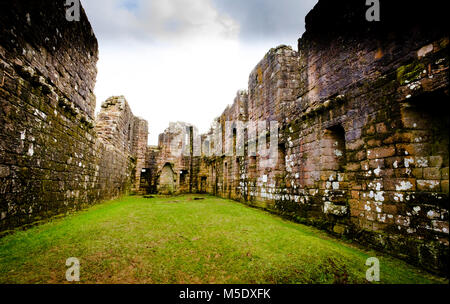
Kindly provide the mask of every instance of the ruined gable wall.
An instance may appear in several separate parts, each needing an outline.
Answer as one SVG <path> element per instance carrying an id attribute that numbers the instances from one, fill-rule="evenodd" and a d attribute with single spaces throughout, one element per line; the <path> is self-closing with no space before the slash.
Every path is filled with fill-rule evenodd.
<path id="1" fill-rule="evenodd" d="M 109 98 L 103 102 L 101 109 L 96 119 L 96 131 L 100 139 L 104 142 L 112 145 L 131 155 L 134 159 L 136 165 L 135 169 L 134 178 L 132 190 L 138 192 L 140 187 L 140 180 L 141 172 L 144 167 L 148 140 L 148 122 L 138 117 L 135 117 L 125 97 L 123 96 L 115 96 Z"/>
<path id="2" fill-rule="evenodd" d="M 95 98 L 93 90 L 95 84 L 98 49 L 97 42 L 83 10 L 80 22 L 66 22 L 64 4 L 60 1 L 1 1 L 0 8 L 2 15 L 0 22 L 0 137 L 0 232 L 29 224 L 74 210 L 78 210 L 90 204 L 122 194 L 130 188 L 134 164 L 129 153 L 120 146 L 99 140 L 94 127 Z"/>
<path id="3" fill-rule="evenodd" d="M 98 136 L 103 140 L 112 144 L 116 144 L 121 147 L 124 151 L 131 153 L 133 148 L 133 140 L 135 128 L 134 123 L 134 116 L 129 105 L 124 96 L 116 96 L 109 98 L 103 102 L 99 113 L 96 119 L 96 128 Z"/>

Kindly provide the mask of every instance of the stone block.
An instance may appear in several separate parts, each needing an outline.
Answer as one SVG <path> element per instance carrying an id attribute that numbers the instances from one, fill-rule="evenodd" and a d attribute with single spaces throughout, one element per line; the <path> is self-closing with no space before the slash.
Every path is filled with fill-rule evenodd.
<path id="1" fill-rule="evenodd" d="M 389 157 L 394 156 L 396 152 L 395 147 L 391 146 L 386 146 L 388 147 L 383 147 L 371 149 L 367 151 L 367 158 L 370 159 L 377 159 Z"/>

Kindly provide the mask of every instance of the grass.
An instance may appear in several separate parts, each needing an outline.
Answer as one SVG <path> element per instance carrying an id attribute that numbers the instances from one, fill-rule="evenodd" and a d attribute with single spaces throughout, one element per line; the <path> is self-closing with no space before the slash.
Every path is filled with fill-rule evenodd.
<path id="1" fill-rule="evenodd" d="M 291 283 L 365 283 L 366 261 L 369 257 L 379 257 L 381 266 L 381 283 L 448 283 L 447 280 L 430 275 L 399 260 L 368 251 L 329 237 L 324 233 L 313 228 L 289 222 L 271 214 L 231 201 L 203 195 L 204 200 L 194 200 L 195 196 L 189 196 L 146 199 L 139 197 L 127 197 L 95 206 L 85 211 L 24 231 L 20 231 L 0 239 L 0 283 L 65 283 L 66 259 L 76 256 L 81 262 L 81 283 L 195 283 L 266 283 L 270 284 Z"/>

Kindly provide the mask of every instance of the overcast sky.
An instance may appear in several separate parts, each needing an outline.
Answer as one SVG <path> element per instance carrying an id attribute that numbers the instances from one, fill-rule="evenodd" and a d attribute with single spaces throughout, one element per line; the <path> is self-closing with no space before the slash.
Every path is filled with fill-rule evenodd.
<path id="1" fill-rule="evenodd" d="M 297 40 L 304 31 L 304 18 L 318 0 L 81 0 L 99 41 L 100 57 L 98 64 L 98 75 L 95 91 L 97 98 L 97 111 L 104 100 L 113 95 L 125 95 L 134 114 L 149 121 L 149 144 L 157 145 L 157 136 L 165 130 L 171 121 L 183 121 L 195 124 L 203 134 L 208 130 L 214 118 L 219 116 L 228 104 L 232 104 L 237 91 L 241 89 L 247 89 L 249 74 L 270 48 L 285 44 L 297 49 Z"/>

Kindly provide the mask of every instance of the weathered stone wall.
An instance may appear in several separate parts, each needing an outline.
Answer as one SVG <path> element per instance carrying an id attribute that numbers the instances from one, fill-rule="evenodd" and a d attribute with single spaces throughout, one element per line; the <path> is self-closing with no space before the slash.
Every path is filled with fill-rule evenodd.
<path id="1" fill-rule="evenodd" d="M 145 168 L 147 156 L 148 138 L 149 133 L 149 129 L 148 122 L 143 119 L 138 117 L 134 117 L 133 122 L 134 126 L 133 137 L 133 144 L 131 153 L 136 160 L 136 167 L 135 180 L 133 186 L 133 191 L 140 192 L 141 182 L 141 171 Z"/>
<path id="2" fill-rule="evenodd" d="M 158 161 L 160 158 L 160 151 L 159 147 L 152 146 L 148 146 L 146 150 L 144 165 L 140 173 L 140 185 L 139 192 L 145 194 L 157 194 L 158 178 L 157 174 L 158 172 Z"/>
<path id="3" fill-rule="evenodd" d="M 366 2 L 353 0 L 344 2 L 321 0 L 307 17 L 306 32 L 299 41 L 298 53 L 285 45 L 271 50 L 250 75 L 248 93 L 241 91 L 233 104 L 216 120 L 217 126 L 223 130 L 221 142 L 212 148 L 215 129 L 201 137 L 202 156 L 184 160 L 182 170 L 190 170 L 197 186 L 192 189 L 238 200 L 279 213 L 301 222 L 311 224 L 398 256 L 430 270 L 444 272 L 448 264 L 449 236 L 448 218 L 449 116 L 443 109 L 448 98 L 449 38 L 444 25 L 445 16 L 432 4 L 427 5 L 431 10 L 416 7 L 402 1 L 394 3 L 382 0 L 382 22 L 368 23 L 365 18 Z M 265 122 L 276 121 L 280 124 L 276 162 L 270 168 L 262 165 L 268 160 L 259 153 L 251 155 L 248 133 L 245 137 L 244 157 L 236 154 L 240 134 L 225 134 L 226 121 Z M 225 145 L 232 136 L 234 157 L 228 155 Z M 161 165 L 169 159 L 166 152 L 159 155 Z M 182 158 L 175 159 L 171 155 L 169 163 L 182 162 Z M 216 148 L 221 152 L 212 157 L 209 151 Z M 259 142 L 263 135 L 259 134 L 255 141 Z"/>
<path id="4" fill-rule="evenodd" d="M 196 131 L 192 125 L 182 122 L 170 123 L 169 127 L 164 133 L 159 136 L 159 144 L 158 157 L 155 165 L 152 165 L 147 159 L 147 168 L 153 168 L 152 173 L 153 178 L 157 181 L 157 191 L 165 194 L 193 192 L 197 191 L 197 185 L 194 178 L 198 176 L 196 168 L 194 168 L 194 162 L 199 163 L 193 158 L 194 151 L 190 148 L 194 146 L 191 141 Z"/>
<path id="5" fill-rule="evenodd" d="M 126 192 L 134 181 L 135 160 L 131 156 L 130 151 L 120 143 L 97 138 L 94 119 L 95 99 L 93 92 L 97 72 L 96 65 L 98 54 L 97 40 L 83 10 L 80 22 L 68 22 L 65 17 L 64 1 L 2 1 L 0 5 L 1 14 L 0 23 L 0 213 L 0 232 L 29 224 L 74 210 L 78 210 L 90 204 L 114 197 Z"/>
<path id="6" fill-rule="evenodd" d="M 363 19 L 365 7 L 350 3 L 352 10 L 328 1 L 321 1 L 307 17 L 307 31 L 299 43 L 301 85 L 297 102 L 298 106 L 284 132 L 290 147 L 287 152 L 292 170 L 287 176 L 300 191 L 289 190 L 290 195 L 300 195 L 301 204 L 288 211 L 306 219 L 320 219 L 315 223 L 337 233 L 345 234 L 367 244 L 396 254 L 430 269 L 446 269 L 448 253 L 448 142 L 449 118 L 447 113 L 440 113 L 448 96 L 448 36 L 442 29 L 438 16 L 419 14 L 408 6 L 390 6 L 384 2 L 385 8 L 390 13 L 380 25 L 372 26 Z M 407 19 L 399 18 L 406 7 Z M 327 28 L 320 27 L 325 19 Z"/>
<path id="7" fill-rule="evenodd" d="M 124 96 L 119 96 L 115 97 L 111 97 L 102 103 L 100 112 L 96 118 L 96 130 L 99 137 L 105 141 L 116 145 L 125 151 L 131 153 L 133 149 L 133 141 L 135 128 L 134 123 L 134 116 L 129 105 Z"/>
<path id="8" fill-rule="evenodd" d="M 148 124 L 146 120 L 134 116 L 125 96 L 115 96 L 108 99 L 102 104 L 100 112 L 96 118 L 96 131 L 100 139 L 113 145 L 134 157 L 136 167 L 132 189 L 138 193 L 140 186 L 140 176 L 141 172 L 144 167 L 148 140 Z"/>

